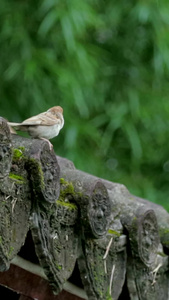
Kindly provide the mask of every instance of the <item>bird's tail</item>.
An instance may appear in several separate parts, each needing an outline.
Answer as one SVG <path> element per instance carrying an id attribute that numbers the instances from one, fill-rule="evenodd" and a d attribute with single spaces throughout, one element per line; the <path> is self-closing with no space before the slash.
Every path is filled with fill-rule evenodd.
<path id="1" fill-rule="evenodd" d="M 25 127 L 26 126 L 24 126 L 20 123 L 18 123 L 8 122 L 8 125 L 16 130 L 23 131 L 27 131 Z"/>

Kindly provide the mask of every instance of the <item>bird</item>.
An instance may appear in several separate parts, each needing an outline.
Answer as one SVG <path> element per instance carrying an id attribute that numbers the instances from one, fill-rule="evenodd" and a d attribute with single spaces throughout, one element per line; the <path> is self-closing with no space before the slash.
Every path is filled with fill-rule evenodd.
<path id="1" fill-rule="evenodd" d="M 16 130 L 28 132 L 29 135 L 34 138 L 38 138 L 47 141 L 51 150 L 53 147 L 49 140 L 57 136 L 64 125 L 63 110 L 64 109 L 60 106 L 54 106 L 46 111 L 35 116 L 29 118 L 20 123 L 8 122 L 8 125 Z"/>

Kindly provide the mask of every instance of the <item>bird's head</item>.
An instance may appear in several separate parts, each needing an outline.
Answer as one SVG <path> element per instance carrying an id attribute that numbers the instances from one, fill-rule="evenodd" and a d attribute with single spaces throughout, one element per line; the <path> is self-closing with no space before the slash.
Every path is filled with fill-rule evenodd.
<path id="1" fill-rule="evenodd" d="M 51 108 L 47 111 L 50 112 L 54 115 L 57 115 L 57 113 L 61 113 L 63 116 L 63 108 L 59 106 L 55 106 Z"/>

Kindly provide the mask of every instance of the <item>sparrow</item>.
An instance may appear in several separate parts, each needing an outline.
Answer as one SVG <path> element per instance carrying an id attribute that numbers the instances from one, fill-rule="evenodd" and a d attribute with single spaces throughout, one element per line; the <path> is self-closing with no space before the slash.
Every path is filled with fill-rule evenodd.
<path id="1" fill-rule="evenodd" d="M 42 139 L 47 141 L 50 147 L 51 150 L 53 146 L 50 142 L 49 139 L 51 139 L 57 136 L 64 125 L 63 111 L 62 107 L 58 106 L 55 106 L 44 112 L 32 117 L 25 120 L 21 123 L 17 123 L 9 122 L 7 124 L 16 130 L 28 132 L 28 133 L 31 137 L 36 138 Z"/>

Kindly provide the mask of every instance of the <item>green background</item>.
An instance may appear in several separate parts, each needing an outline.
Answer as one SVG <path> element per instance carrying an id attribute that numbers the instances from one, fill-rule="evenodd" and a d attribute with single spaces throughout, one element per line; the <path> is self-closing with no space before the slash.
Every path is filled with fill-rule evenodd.
<path id="1" fill-rule="evenodd" d="M 0 115 L 15 123 L 44 111 L 53 106 L 58 105 L 62 106 L 64 110 L 65 125 L 58 137 L 52 140 L 55 151 L 58 155 L 72 159 L 77 168 L 106 179 L 125 184 L 132 193 L 163 205 L 168 209 L 169 184 L 169 145 L 168 141 L 169 131 L 169 33 L 169 4 L 168 0 L 158 1 L 150 1 L 75 0 L 49 0 L 41 1 L 1 0 L 0 7 L 0 72 L 1 76 L 0 89 Z"/>

